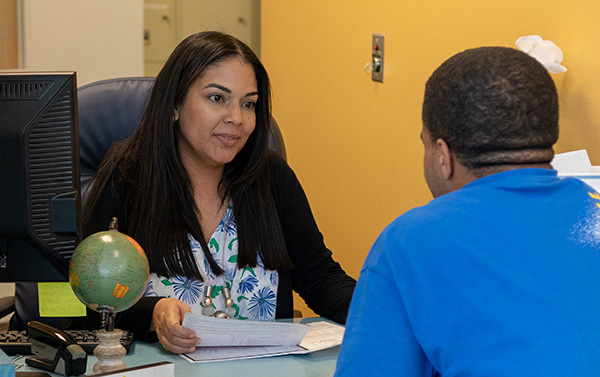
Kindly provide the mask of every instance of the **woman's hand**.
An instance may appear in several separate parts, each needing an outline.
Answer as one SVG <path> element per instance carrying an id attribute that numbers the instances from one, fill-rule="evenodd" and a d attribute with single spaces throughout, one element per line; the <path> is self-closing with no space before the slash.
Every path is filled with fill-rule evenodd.
<path id="1" fill-rule="evenodd" d="M 166 350 L 176 354 L 193 352 L 200 340 L 192 330 L 184 328 L 181 326 L 185 313 L 192 311 L 185 303 L 173 298 L 163 298 L 156 303 L 153 312 L 153 316 L 152 325 L 157 334 L 159 341 Z"/>

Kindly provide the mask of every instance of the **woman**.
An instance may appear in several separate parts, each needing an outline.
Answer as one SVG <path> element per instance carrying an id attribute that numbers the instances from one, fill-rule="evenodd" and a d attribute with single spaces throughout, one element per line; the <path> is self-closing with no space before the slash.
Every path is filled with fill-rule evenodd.
<path id="1" fill-rule="evenodd" d="M 344 324 L 355 283 L 332 258 L 317 227 L 300 184 L 284 160 L 267 148 L 270 116 L 270 86 L 267 73 L 259 60 L 249 47 L 231 36 L 217 32 L 203 32 L 188 37 L 174 51 L 157 77 L 145 112 L 135 135 L 111 148 L 95 178 L 95 185 L 86 202 L 84 224 L 85 235 L 106 229 L 112 216 L 119 218 L 119 229 L 137 240 L 145 250 L 150 264 L 151 274 L 147 293 L 137 304 L 116 317 L 116 327 L 133 331 L 138 338 L 152 341 L 157 337 L 166 350 L 176 353 L 191 352 L 202 336 L 182 327 L 181 323 L 185 312 L 262 320 L 291 317 L 293 310 L 292 286 L 316 313 Z M 97 314 L 89 314 L 87 327 L 97 327 Z M 84 326 L 75 322 L 71 327 Z"/>

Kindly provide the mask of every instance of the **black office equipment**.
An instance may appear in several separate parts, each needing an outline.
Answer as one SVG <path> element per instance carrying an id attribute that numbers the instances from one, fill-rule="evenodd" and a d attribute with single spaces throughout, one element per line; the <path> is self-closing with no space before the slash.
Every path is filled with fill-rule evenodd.
<path id="1" fill-rule="evenodd" d="M 0 278 L 0 282 L 37 281 L 66 281 L 68 276 L 68 263 L 78 241 L 80 201 L 77 100 L 76 76 L 74 72 L 58 73 L 24 73 L 0 73 Z"/>
<path id="2" fill-rule="evenodd" d="M 26 330 L 2 330 L 0 333 L 0 349 L 9 355 L 26 355 L 31 354 L 31 344 Z M 99 341 L 95 334 L 95 330 L 62 330 L 67 334 L 82 347 L 87 354 L 92 354 L 95 347 L 98 345 Z M 128 353 L 133 345 L 134 338 L 132 333 L 124 330 L 120 342 L 125 348 Z"/>
<path id="3" fill-rule="evenodd" d="M 27 330 L 31 345 L 31 351 L 35 356 L 26 358 L 26 364 L 38 368 L 52 372 L 68 376 L 77 376 L 85 373 L 87 366 L 87 355 L 80 345 L 72 339 L 69 335 L 62 331 L 39 322 L 33 321 L 27 325 Z"/>

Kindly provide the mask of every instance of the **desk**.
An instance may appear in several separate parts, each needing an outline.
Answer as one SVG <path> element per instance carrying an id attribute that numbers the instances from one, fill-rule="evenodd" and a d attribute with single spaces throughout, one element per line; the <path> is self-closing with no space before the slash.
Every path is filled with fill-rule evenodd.
<path id="1" fill-rule="evenodd" d="M 288 376 L 292 377 L 333 376 L 340 346 L 304 355 L 292 355 L 243 360 L 202 363 L 193 364 L 185 360 L 180 356 L 166 353 L 159 343 L 148 344 L 137 340 L 131 350 L 123 359 L 128 367 L 138 366 L 161 361 L 170 361 L 174 363 L 176 377 L 209 376 L 245 376 L 275 377 Z M 88 356 L 87 373 L 90 374 L 97 359 L 92 355 Z M 17 372 L 40 371 L 25 365 L 17 370 Z M 17 361 L 16 364 L 24 364 L 24 358 Z M 61 376 L 56 373 L 51 376 Z"/>
<path id="2" fill-rule="evenodd" d="M 147 343 L 140 341 L 135 341 L 130 351 L 123 359 L 128 367 L 138 366 L 163 361 L 169 361 L 174 363 L 176 377 L 211 376 L 239 376 L 250 377 L 254 376 L 267 377 L 278 377 L 282 376 L 299 377 L 324 376 L 333 376 L 340 346 L 303 355 L 291 355 L 242 360 L 225 361 L 204 363 L 191 363 L 177 355 L 167 353 L 159 343 Z M 93 355 L 88 355 L 87 372 L 90 375 L 97 360 Z M 25 366 L 19 368 L 16 372 L 30 372 L 39 370 Z M 25 357 L 16 361 L 15 364 L 25 364 Z M 61 376 L 56 374 L 52 376 Z"/>

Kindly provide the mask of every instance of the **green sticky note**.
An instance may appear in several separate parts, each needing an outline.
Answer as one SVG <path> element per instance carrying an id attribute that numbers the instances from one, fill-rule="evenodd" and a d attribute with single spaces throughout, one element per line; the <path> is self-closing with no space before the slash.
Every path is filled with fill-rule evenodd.
<path id="1" fill-rule="evenodd" d="M 39 302 L 40 314 L 41 317 L 71 317 L 86 316 L 86 307 L 77 297 L 72 290 L 69 282 L 53 282 L 49 283 L 38 283 Z"/>

